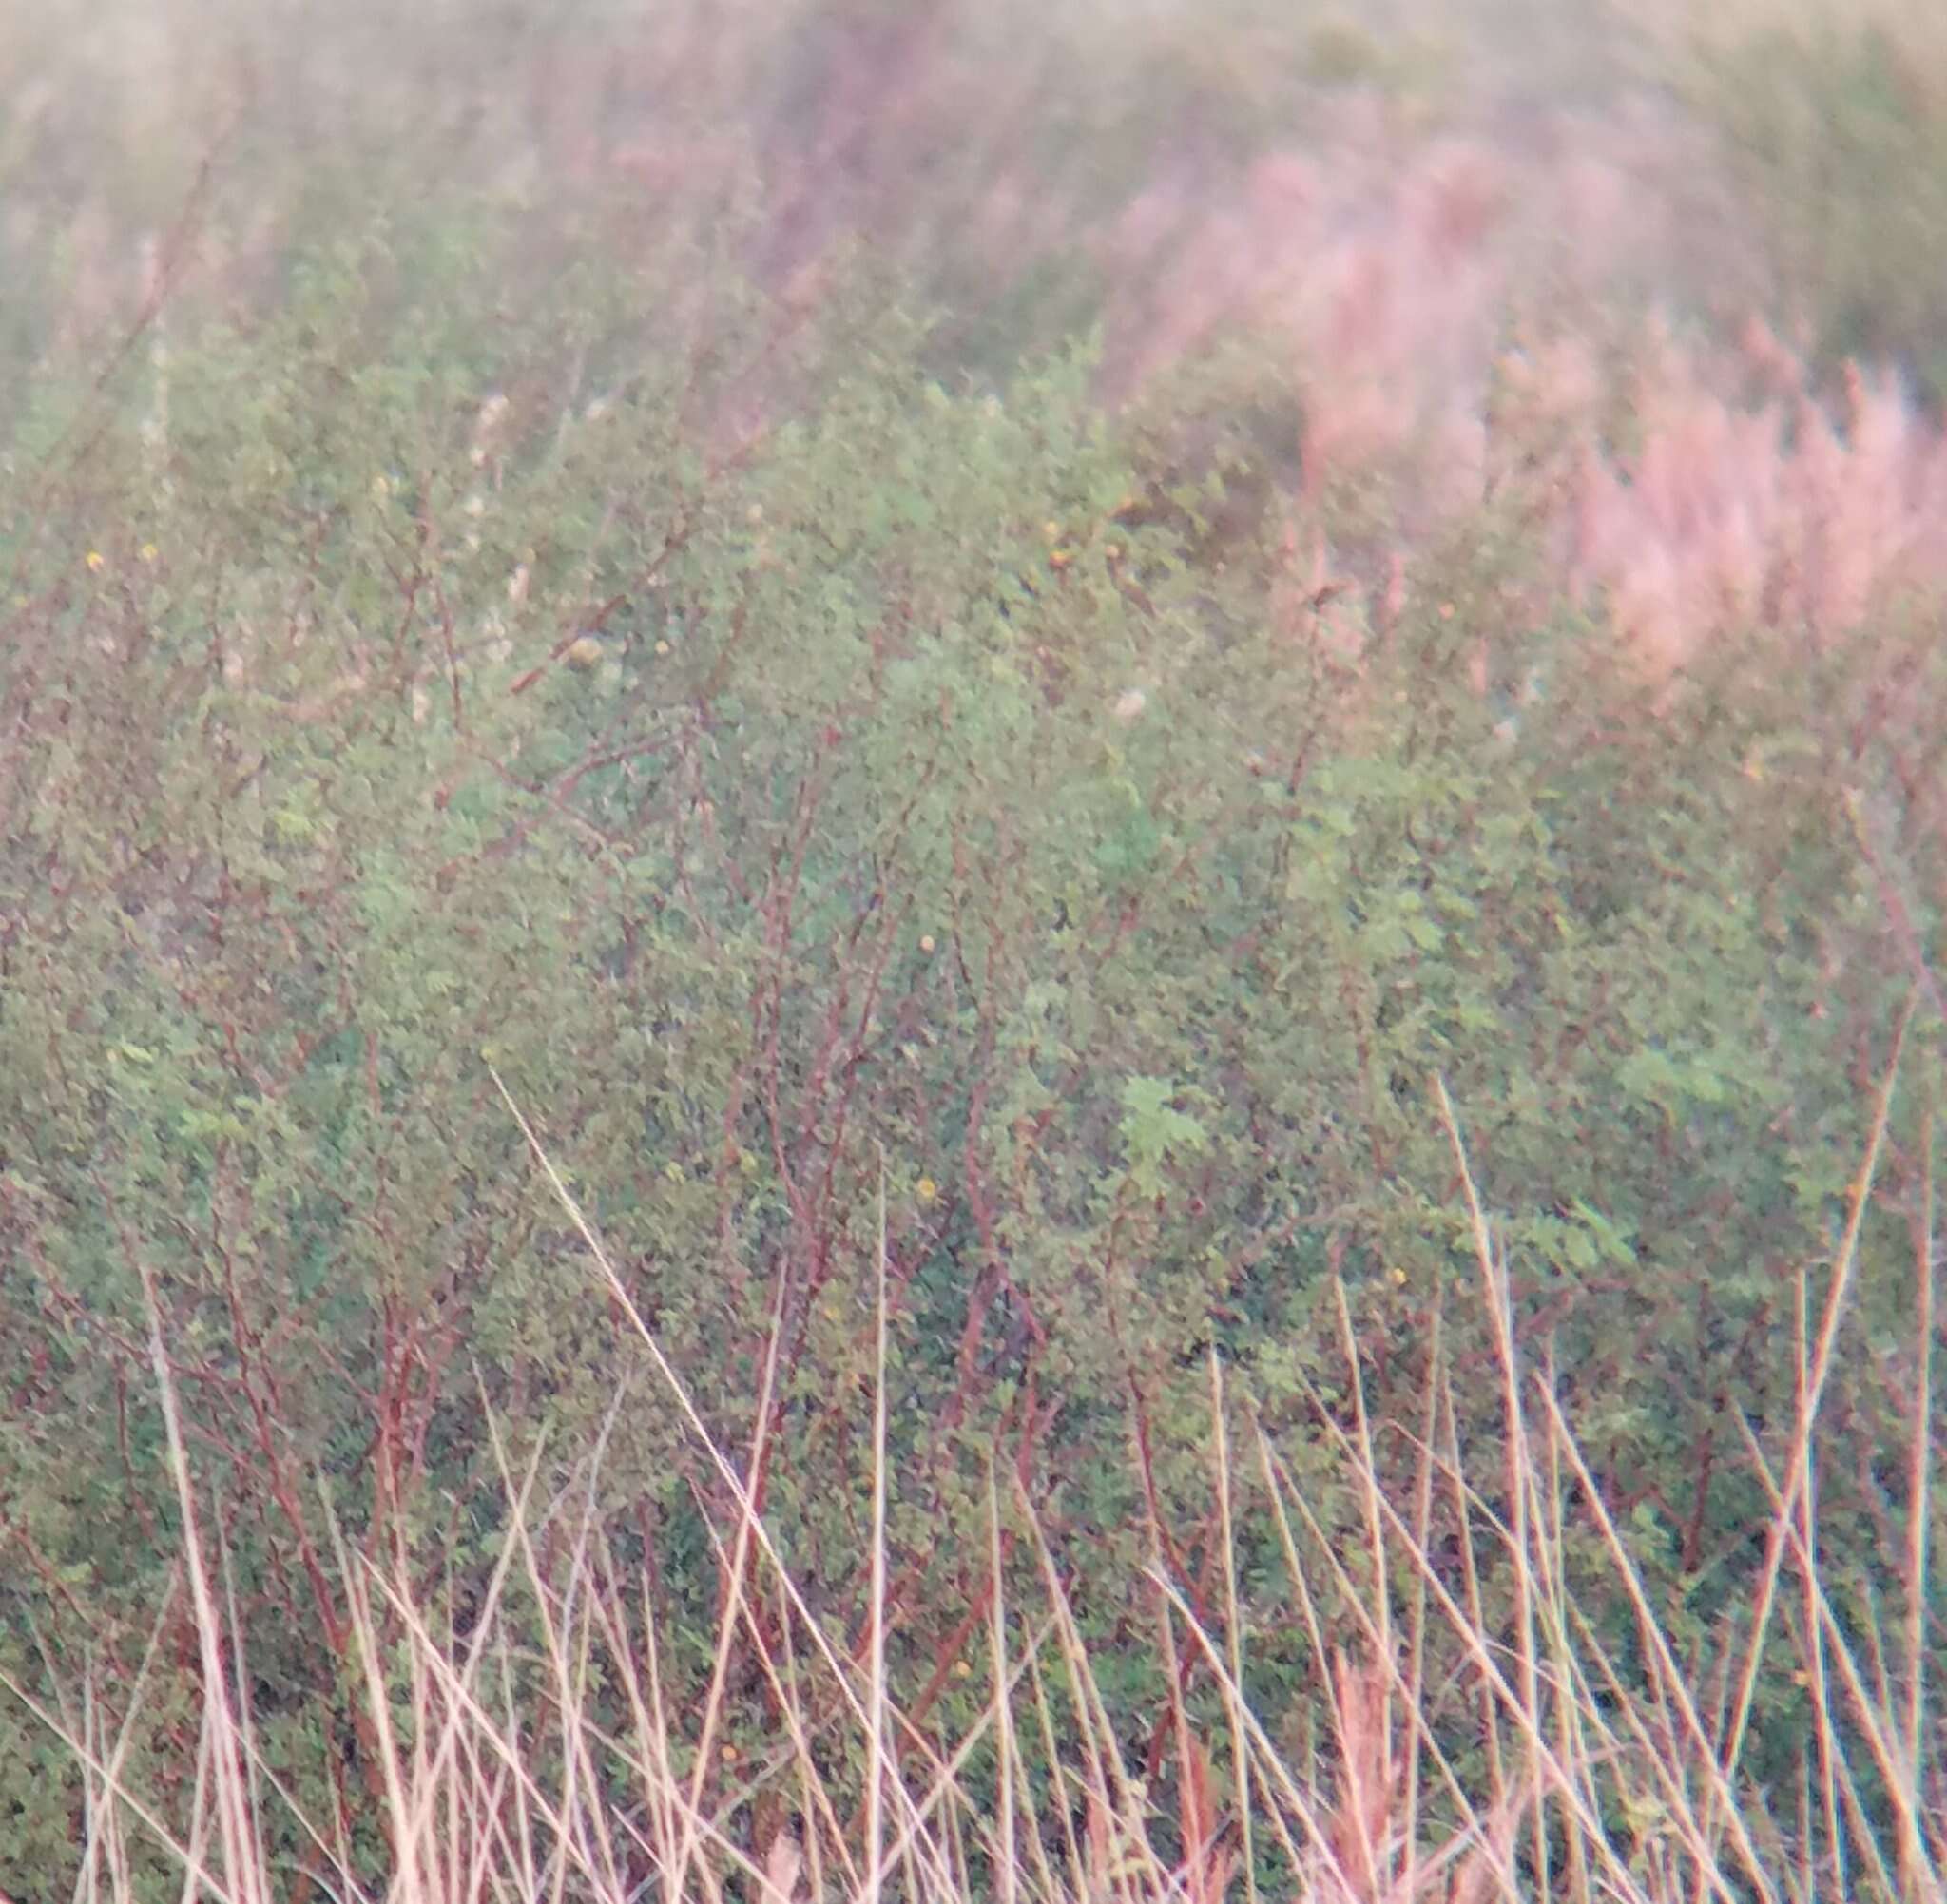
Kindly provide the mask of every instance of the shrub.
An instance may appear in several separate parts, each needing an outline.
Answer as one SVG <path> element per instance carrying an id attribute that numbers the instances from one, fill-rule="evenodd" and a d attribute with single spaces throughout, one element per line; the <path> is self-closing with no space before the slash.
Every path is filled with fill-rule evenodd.
<path id="1" fill-rule="evenodd" d="M 635 1393 L 577 1236 L 531 1177 L 495 1080 L 532 1114 L 721 1445 L 762 1452 L 749 1482 L 835 1635 L 860 1636 L 872 1547 L 845 1474 L 869 1433 L 869 1304 L 881 1220 L 893 1295 L 889 1666 L 905 1699 L 942 1699 L 987 1566 L 984 1475 L 1012 1464 L 1066 1564 L 1113 1725 L 1153 1747 L 1159 1663 L 1134 1649 L 1158 1529 L 1192 1579 L 1216 1549 L 1201 1422 L 1214 1345 L 1282 1436 L 1350 1400 L 1324 1360 L 1342 1279 L 1376 1408 L 1413 1410 L 1446 1290 L 1476 1273 L 1448 1140 L 1427 1112 L 1436 1073 L 1467 1113 L 1524 1339 L 1547 1344 L 1609 1505 L 1667 1532 L 1652 1587 L 1699 1638 L 1734 1614 L 1766 1510 L 1724 1470 L 1734 1419 L 1789 1423 L 1790 1374 L 1756 1353 L 1829 1240 L 1860 1143 L 1860 1088 L 1932 954 L 1941 837 L 1902 723 L 1868 697 L 1891 658 L 1931 684 L 1939 664 L 1890 623 L 1794 677 L 1762 643 L 1652 709 L 1596 623 L 1562 610 L 1535 635 L 1514 612 L 1538 553 L 1496 522 L 1420 556 L 1398 612 L 1320 641 L 1320 606 L 1282 594 L 1276 515 L 1210 540 L 1223 480 L 1103 417 L 1085 355 L 1056 356 L 988 396 L 929 375 L 925 335 L 865 279 L 810 315 L 752 298 L 682 301 L 682 261 L 569 279 L 514 309 L 492 221 L 311 257 L 281 314 L 177 351 L 164 433 L 109 409 L 6 497 L 0 901 L 5 932 L 4 1514 L 51 1634 L 125 1673 L 177 1549 L 145 1390 L 148 1278 L 249 1635 L 262 1752 L 299 1792 L 352 1817 L 376 1743 L 340 1685 L 357 1625 L 313 1476 L 359 1551 L 414 1553 L 465 1603 L 492 1565 L 499 1479 L 479 1428 L 485 1401 L 532 1448 L 604 1438 L 600 1506 L 629 1519 L 673 1606 L 668 1696 L 701 1698 L 723 1591 L 724 1477 Z M 1873 1208 L 1860 1244 L 1864 1339 L 1898 1344 L 1910 1239 L 1899 1204 Z M 1316 1661 L 1301 1625 L 1268 1617 L 1252 1688 L 1271 1723 L 1299 1723 Z M 1866 1355 L 1843 1376 L 1842 1433 L 1869 1470 L 1904 1424 L 1884 1364 Z M 1459 1436 L 1499 1433 L 1492 1333 L 1451 1324 Z M 1359 1528 L 1360 1491 L 1298 1435 L 1293 1471 L 1328 1531 Z M 730 1721 L 760 1737 L 780 1715 L 747 1662 Z M 1789 1749 L 1794 1699 L 1766 1681 L 1757 1749 Z M 180 1692 L 147 1743 L 182 1771 L 194 1760 Z M 1901 1099 L 1899 1195 L 1919 1181 L 1918 1101 Z M 45 1774 L 37 1741 L 0 1744 L 14 1794 Z M 17 1601 L 5 1664 L 28 1670 Z"/>

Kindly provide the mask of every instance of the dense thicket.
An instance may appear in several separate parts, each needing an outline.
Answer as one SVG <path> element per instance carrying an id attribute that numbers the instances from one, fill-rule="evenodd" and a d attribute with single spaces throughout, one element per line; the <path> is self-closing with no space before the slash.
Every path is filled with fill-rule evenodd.
<path id="1" fill-rule="evenodd" d="M 1869 1213 L 1824 1510 L 1862 1597 L 1902 1510 L 1888 1475 L 1912 1366 L 1909 1200 L 1937 1065 L 1938 656 L 1917 614 L 1835 654 L 1727 651 L 1673 695 L 1635 686 L 1600 625 L 1564 611 L 1532 628 L 1518 529 L 1489 519 L 1415 563 L 1399 612 L 1335 659 L 1312 604 L 1275 593 L 1280 534 L 1235 441 L 1158 403 L 1111 424 L 1066 358 L 991 394 L 944 387 L 922 369 L 924 335 L 866 296 L 802 320 L 718 312 L 707 350 L 671 347 L 665 283 L 582 279 L 482 346 L 473 262 L 394 245 L 315 260 L 276 318 L 176 355 L 164 428 L 142 401 L 20 449 L 0 525 L 0 1512 L 10 1577 L 0 1663 L 32 1679 L 35 1644 L 130 1673 L 174 1554 L 139 1286 L 152 1276 L 247 1629 L 266 1751 L 302 1791 L 357 1783 L 359 1744 L 335 1699 L 347 1631 L 325 1503 L 356 1542 L 443 1553 L 462 1606 L 502 1524 L 484 1407 L 528 1450 L 607 1438 L 599 1485 L 701 1636 L 719 1590 L 702 1507 L 723 1505 L 529 1157 L 494 1078 L 533 1121 L 720 1437 L 747 1449 L 774 1313 L 781 1346 L 761 1494 L 837 1635 L 860 1633 L 869 1300 L 882 1208 L 895 1309 L 893 1662 L 910 1709 L 962 1696 L 949 1673 L 983 1579 L 987 1464 L 1018 1470 L 1100 1635 L 1141 1630 L 1152 1515 L 1189 1579 L 1213 1552 L 1205 1350 L 1294 1443 L 1345 1394 L 1332 1349 L 1332 1278 L 1344 1279 L 1375 1394 L 1411 1420 L 1436 1310 L 1444 1308 L 1468 1439 L 1498 1421 L 1489 1342 L 1453 1293 L 1475 1275 L 1434 1079 L 1452 1092 L 1508 1253 L 1522 1340 L 1546 1355 L 1680 1639 L 1734 1617 L 1766 1518 L 1735 1423 L 1789 1427 L 1797 1279 L 1827 1260 L 1897 1022 L 1918 1001 L 1881 1196 Z M 1247 1577 L 1264 1711 L 1299 1722 L 1310 1667 L 1269 1554 Z M 0 1724 L 0 1787 L 21 1843 L 67 1826 L 30 1804 L 48 1749 L 11 1711 Z M 191 1777 L 179 1685 L 144 1741 L 167 1779 Z M 1123 1718 L 1139 1744 L 1157 1716 L 1147 1647 L 1128 1649 Z M 1800 1694 L 1781 1683 L 1762 1712 L 1787 1741 Z M 1318 1510 L 1352 1524 L 1321 1446 Z"/>

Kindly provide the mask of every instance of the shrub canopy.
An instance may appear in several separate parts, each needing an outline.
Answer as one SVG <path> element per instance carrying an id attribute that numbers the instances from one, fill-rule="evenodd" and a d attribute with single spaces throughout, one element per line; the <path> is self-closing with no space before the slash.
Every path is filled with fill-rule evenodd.
<path id="1" fill-rule="evenodd" d="M 1317 1448 L 1318 1511 L 1357 1525 L 1307 1425 L 1347 1401 L 1330 1337 L 1342 1279 L 1376 1396 L 1414 1419 L 1435 1314 L 1446 1308 L 1463 1438 L 1496 1432 L 1492 1343 L 1451 1294 L 1476 1274 L 1434 1079 L 1457 1106 L 1508 1261 L 1523 1341 L 1551 1355 L 1613 1508 L 1634 1516 L 1677 1632 L 1702 1633 L 1735 1602 L 1767 1510 L 1737 1452 L 1737 1420 L 1788 1427 L 1795 1292 L 1830 1252 L 1880 1067 L 1938 933 L 1938 655 L 1894 619 L 1839 656 L 1733 651 L 1655 705 L 1579 615 L 1522 625 L 1530 550 L 1495 517 L 1416 560 L 1402 611 L 1344 661 L 1274 590 L 1281 523 L 1247 510 L 1246 429 L 1188 454 L 1178 404 L 1107 419 L 1079 354 L 1035 365 L 996 394 L 948 387 L 926 369 L 925 334 L 867 285 L 805 319 L 755 301 L 665 336 L 674 277 L 576 274 L 485 332 L 476 314 L 503 268 L 481 232 L 436 253 L 396 238 L 312 259 L 279 316 L 176 351 L 163 432 L 147 401 L 24 425 L 0 518 L 0 1516 L 54 1643 L 132 1664 L 172 1553 L 137 1279 L 151 1275 L 254 1643 L 266 1751 L 300 1788 L 317 1779 L 345 1632 L 324 1501 L 354 1542 L 443 1547 L 462 1599 L 492 1554 L 501 1491 L 482 1406 L 527 1450 L 607 1441 L 598 1485 L 696 1623 L 678 1674 L 702 1674 L 721 1580 L 700 1508 L 723 1505 L 530 1162 L 494 1081 L 532 1118 L 720 1438 L 747 1449 L 775 1313 L 781 1344 L 761 1498 L 838 1634 L 862 1623 L 871 1298 L 881 1221 L 894 1302 L 893 1666 L 911 1695 L 948 1655 L 983 1575 L 988 1466 L 1018 1470 L 1099 1636 L 1146 1618 L 1142 1568 L 1161 1537 L 1192 1580 L 1214 1549 L 1205 1356 L 1214 1346 L 1274 1430 Z M 1831 1482 L 1864 1529 L 1897 1417 L 1912 1246 L 1898 1202 L 1869 1212 L 1841 1422 L 1863 1478 Z M 1265 1711 L 1296 1716 L 1312 1682 L 1263 1527 L 1243 1530 Z M 1913 1175 L 1940 1027 L 1923 1002 L 1895 1121 L 1894 1188 Z M 29 1789 L 44 1748 L 6 1721 L 0 1792 Z M 1156 1667 L 1131 1653 L 1122 1712 L 1140 1734 Z M 26 1670 L 24 1602 L 10 1598 L 0 1652 Z"/>

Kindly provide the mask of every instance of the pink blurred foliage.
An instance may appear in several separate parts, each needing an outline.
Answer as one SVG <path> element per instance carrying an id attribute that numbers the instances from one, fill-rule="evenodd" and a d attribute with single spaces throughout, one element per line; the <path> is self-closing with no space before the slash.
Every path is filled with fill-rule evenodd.
<path id="1" fill-rule="evenodd" d="M 1947 587 L 1947 440 L 1890 376 L 1850 367 L 1837 399 L 1822 397 L 1802 355 L 1754 319 L 1731 349 L 1706 340 L 1726 332 L 1739 279 L 1687 337 L 1657 318 L 1630 318 L 1610 287 L 1665 282 L 1675 251 L 1737 237 L 1679 176 L 1685 156 L 1655 145 L 1655 122 L 1553 123 L 1526 150 L 1478 135 L 1401 143 L 1371 106 L 1352 108 L 1318 149 L 1263 156 L 1231 202 L 1188 215 L 1164 183 L 1138 195 L 1102 243 L 1116 283 L 1108 383 L 1118 397 L 1229 331 L 1267 341 L 1292 370 L 1303 413 L 1296 489 L 1280 600 L 1308 605 L 1324 589 L 1336 606 L 1307 622 L 1340 659 L 1356 644 L 1350 621 L 1381 632 L 1405 609 L 1413 553 L 1493 500 L 1534 528 L 1550 561 L 1524 606 L 1537 617 L 1567 597 L 1606 618 L 1629 666 L 1666 682 L 1723 635 L 1764 628 L 1830 647 L 1900 592 Z M 1333 583 L 1332 498 L 1378 489 L 1386 507 L 1361 510 L 1337 550 L 1367 583 Z"/>
<path id="2" fill-rule="evenodd" d="M 1754 401 L 1738 399 L 1726 365 L 1664 337 L 1647 354 L 1634 377 L 1633 448 L 1607 449 L 1591 432 L 1581 447 L 1568 506 L 1567 576 L 1572 589 L 1606 596 L 1617 632 L 1655 673 L 1680 669 L 1718 635 L 1753 626 L 1795 632 L 1828 649 L 1901 592 L 1938 589 L 1947 580 L 1947 442 L 1892 380 L 1849 366 L 1838 405 L 1818 402 L 1803 373 Z M 1776 386 L 1791 362 L 1770 334 L 1754 325 L 1746 337 L 1745 366 Z"/>

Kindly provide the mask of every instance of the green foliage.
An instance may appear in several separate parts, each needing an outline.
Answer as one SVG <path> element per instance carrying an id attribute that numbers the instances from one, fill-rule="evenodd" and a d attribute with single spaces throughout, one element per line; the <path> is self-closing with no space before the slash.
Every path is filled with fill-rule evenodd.
<path id="1" fill-rule="evenodd" d="M 761 308 L 725 299 L 694 356 L 657 343 L 667 277 L 583 274 L 483 327 L 483 286 L 502 275 L 490 225 L 429 250 L 395 232 L 303 262 L 286 311 L 179 354 L 165 442 L 112 418 L 46 507 L 27 480 L 3 498 L 0 773 L 0 1393 L 9 1575 L 75 1597 L 53 1644 L 131 1668 L 175 1553 L 137 1291 L 151 1274 L 254 1638 L 267 1760 L 328 1816 L 332 1754 L 360 1751 L 343 1694 L 345 1623 L 317 1478 L 349 1540 L 443 1546 L 463 1596 L 490 1567 L 499 1486 L 480 1403 L 530 1448 L 606 1442 L 602 1504 L 630 1516 L 685 1628 L 665 1665 L 679 1707 L 708 1673 L 723 1490 L 660 1400 L 502 1106 L 495 1072 L 544 1135 L 713 1431 L 748 1449 L 773 1315 L 781 1332 L 764 1505 L 839 1640 L 863 1621 L 870 1297 L 883 1184 L 896 1354 L 893 1672 L 909 1691 L 932 1674 L 983 1573 L 987 1464 L 1017 1463 L 1068 1565 L 1089 1639 L 1141 1629 L 1153 1509 L 1198 1553 L 1212 1538 L 1204 1351 L 1216 1343 L 1281 1433 L 1345 1404 L 1330 1287 L 1343 1277 L 1378 1405 L 1411 1418 L 1435 1308 L 1476 1272 L 1432 1078 L 1452 1091 L 1509 1261 L 1517 1318 L 1578 1407 L 1604 1487 L 1669 1543 L 1652 1584 L 1706 1622 L 1749 1575 L 1749 1497 L 1713 1477 L 1735 1416 L 1788 1424 L 1792 1279 L 1827 1252 L 1906 974 L 1833 796 L 1867 778 L 1927 893 L 1940 845 L 1901 817 L 1900 779 L 1845 720 L 1865 652 L 1795 686 L 1753 668 L 1652 715 L 1577 623 L 1518 640 L 1496 623 L 1499 550 L 1431 562 L 1412 599 L 1481 604 L 1472 625 L 1416 608 L 1350 672 L 1296 644 L 1272 613 L 1249 523 L 1211 560 L 1191 510 L 1131 508 L 1166 477 L 1090 403 L 1086 357 L 1061 356 L 982 398 L 929 375 L 926 335 L 865 287 L 781 342 Z M 1317 1665 L 1280 1598 L 1272 1533 L 1243 1529 L 1244 1569 L 1265 1596 L 1252 1671 L 1273 1723 L 1301 1712 Z M 1549 686 L 1511 737 L 1467 683 L 1473 642 Z M 1463 1437 L 1498 1432 L 1487 1332 L 1452 1322 Z M 1131 1727 L 1158 1711 L 1156 1661 L 1128 1647 L 1101 1688 Z M 1866 1359 L 1849 1406 L 1863 1447 L 1884 1452 L 1899 1423 Z M 1885 1212 L 1867 1224 L 1862 1285 L 1894 1287 L 1905 1229 Z M 46 1748 L 8 1718 L 0 1792 L 29 1790 Z M 194 1762 L 180 1702 L 157 1708 L 145 1762 Z M 1349 1531 L 1359 1511 L 1314 1437 L 1316 1511 Z M 11 1596 L 0 1664 L 29 1671 L 27 1601 Z M 1783 784 L 1746 772 L 1755 746 L 1802 750 Z M 1901 1315 L 1875 1295 L 1856 1326 L 1892 1344 Z M 769 1716 L 755 1672 L 732 1693 L 754 1734 Z"/>
<path id="2" fill-rule="evenodd" d="M 1935 22 L 1918 17 L 1899 28 L 1831 20 L 1772 28 L 1703 57 L 1694 83 L 1702 107 L 1723 126 L 1731 156 L 1753 196 L 1783 285 L 1805 305 L 1828 361 L 1843 356 L 1899 363 L 1937 400 L 1947 391 L 1947 339 L 1937 299 L 1912 260 L 1937 253 L 1947 236 L 1947 93 L 1939 85 L 1941 48 Z"/>

